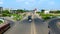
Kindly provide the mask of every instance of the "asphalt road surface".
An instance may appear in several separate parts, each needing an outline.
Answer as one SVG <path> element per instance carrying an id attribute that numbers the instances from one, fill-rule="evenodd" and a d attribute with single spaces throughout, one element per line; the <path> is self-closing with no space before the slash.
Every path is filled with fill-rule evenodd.
<path id="1" fill-rule="evenodd" d="M 48 34 L 48 28 L 47 23 L 46 23 L 41 19 L 38 17 L 36 16 L 38 15 L 34 15 L 32 21 L 33 22 L 30 22 L 26 19 L 28 18 L 26 18 L 21 21 L 17 21 L 14 26 L 5 32 L 4 34 Z"/>
<path id="2" fill-rule="evenodd" d="M 60 18 L 56 18 L 58 19 L 54 19 L 49 22 L 49 28 L 50 26 L 49 30 L 50 28 L 50 34 L 60 34 L 60 29 L 56 26 L 58 25 L 56 25 L 59 20 L 60 22 Z"/>

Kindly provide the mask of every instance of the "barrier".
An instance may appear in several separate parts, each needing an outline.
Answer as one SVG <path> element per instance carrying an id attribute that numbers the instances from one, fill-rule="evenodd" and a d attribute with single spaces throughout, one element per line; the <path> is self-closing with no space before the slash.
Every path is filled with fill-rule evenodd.
<path id="1" fill-rule="evenodd" d="M 0 34 L 2 34 L 7 30 L 10 28 L 10 23 L 5 23 L 7 24 L 2 24 L 4 25 L 0 27 Z"/>

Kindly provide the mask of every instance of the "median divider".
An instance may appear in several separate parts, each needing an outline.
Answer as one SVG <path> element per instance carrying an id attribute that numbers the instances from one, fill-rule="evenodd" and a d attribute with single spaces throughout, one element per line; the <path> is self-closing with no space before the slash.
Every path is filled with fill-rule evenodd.
<path id="1" fill-rule="evenodd" d="M 7 22 L 5 23 L 0 24 L 0 34 L 2 34 L 7 30 L 10 28 L 10 23 Z"/>

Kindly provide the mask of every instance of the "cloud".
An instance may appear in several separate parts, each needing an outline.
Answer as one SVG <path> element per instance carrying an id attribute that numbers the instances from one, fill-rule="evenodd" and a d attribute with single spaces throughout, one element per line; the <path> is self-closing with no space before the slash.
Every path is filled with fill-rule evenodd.
<path id="1" fill-rule="evenodd" d="M 0 4 L 3 4 L 3 2 L 0 2 Z"/>
<path id="2" fill-rule="evenodd" d="M 28 0 L 28 2 L 35 2 L 35 0 Z"/>
<path id="3" fill-rule="evenodd" d="M 41 2 L 45 1 L 49 1 L 47 0 L 39 0 L 40 2 L 43 1 Z"/>
<path id="4" fill-rule="evenodd" d="M 50 0 L 39 0 L 38 3 L 39 4 L 43 4 L 54 5 L 56 3 L 54 1 Z"/>
<path id="5" fill-rule="evenodd" d="M 16 2 L 26 4 L 24 5 L 34 4 L 35 2 L 35 0 L 16 0 Z"/>
<path id="6" fill-rule="evenodd" d="M 22 2 L 26 0 L 24 0 L 16 0 L 16 2 Z"/>
<path id="7" fill-rule="evenodd" d="M 0 0 L 0 4 L 3 4 L 3 0 Z"/>
<path id="8" fill-rule="evenodd" d="M 49 3 L 52 5 L 54 5 L 56 3 L 52 1 L 52 2 Z"/>
<path id="9" fill-rule="evenodd" d="M 25 2 L 26 5 L 30 4 L 28 3 L 30 2 Z"/>
<path id="10" fill-rule="evenodd" d="M 56 3 L 54 1 L 50 1 L 49 4 L 50 5 L 54 5 Z"/>
<path id="11" fill-rule="evenodd" d="M 16 2 L 35 2 L 35 0 L 16 0 Z"/>
<path id="12" fill-rule="evenodd" d="M 49 1 L 50 0 L 39 0 L 38 3 L 38 4 L 42 4 Z"/>

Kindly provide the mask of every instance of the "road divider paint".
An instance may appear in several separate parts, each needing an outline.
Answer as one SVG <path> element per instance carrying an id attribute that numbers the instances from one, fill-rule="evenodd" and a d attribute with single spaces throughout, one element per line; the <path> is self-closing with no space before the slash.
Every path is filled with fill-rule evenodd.
<path id="1" fill-rule="evenodd" d="M 31 24 L 31 34 L 37 34 L 36 29 L 34 22 L 34 19 L 33 21 Z M 34 16 L 32 17 L 34 18 Z"/>

